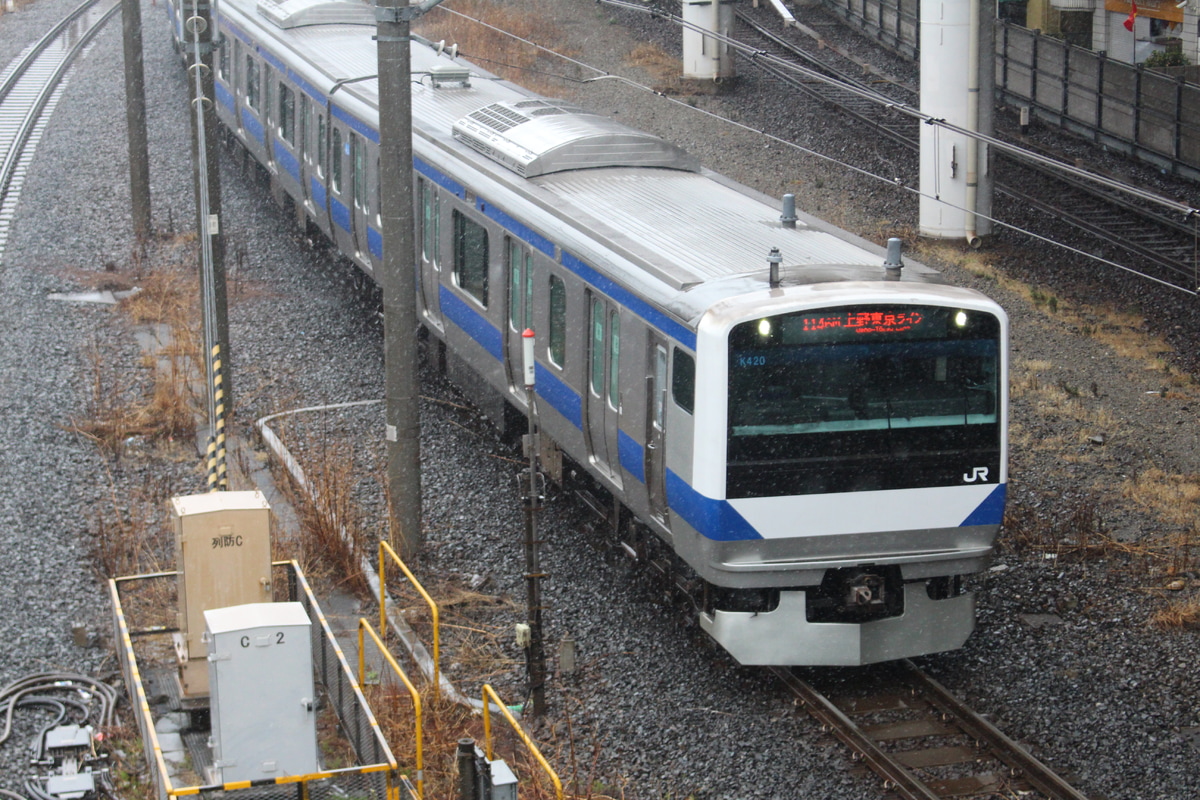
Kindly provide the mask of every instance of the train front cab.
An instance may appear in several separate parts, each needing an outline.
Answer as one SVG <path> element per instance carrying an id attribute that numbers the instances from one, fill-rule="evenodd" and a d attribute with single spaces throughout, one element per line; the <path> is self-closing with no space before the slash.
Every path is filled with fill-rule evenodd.
<path id="1" fill-rule="evenodd" d="M 961 578 L 987 568 L 1003 511 L 1006 476 L 1007 321 L 1001 308 L 977 293 L 945 286 L 902 289 L 860 283 L 854 292 L 825 288 L 825 305 L 798 307 L 787 291 L 750 312 L 745 309 L 706 314 L 697 337 L 697 386 L 728 386 L 728 392 L 697 392 L 695 430 L 724 430 L 725 436 L 696 436 L 692 476 L 668 475 L 677 549 L 710 585 L 711 605 L 701 616 L 701 626 L 742 664 L 857 665 L 951 650 L 962 646 L 974 628 L 974 596 L 961 590 Z"/>

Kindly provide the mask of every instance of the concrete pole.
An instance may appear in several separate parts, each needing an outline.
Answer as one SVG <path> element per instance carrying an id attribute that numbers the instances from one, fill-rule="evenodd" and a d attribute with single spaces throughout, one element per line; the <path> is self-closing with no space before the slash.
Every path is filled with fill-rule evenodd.
<path id="1" fill-rule="evenodd" d="M 380 144 L 381 215 L 383 258 L 380 281 L 383 294 L 385 369 L 385 434 L 388 458 L 387 479 L 393 524 L 390 536 L 392 545 L 405 559 L 415 556 L 423 546 L 419 434 L 420 430 L 415 269 L 415 215 L 413 195 L 412 153 L 410 21 L 418 10 L 406 0 L 376 0 Z"/>
<path id="2" fill-rule="evenodd" d="M 122 0 L 122 9 L 128 152 L 131 188 L 131 210 L 134 231 L 140 253 L 152 231 L 150 195 L 143 57 L 142 32 L 140 0 Z"/>
<path id="3" fill-rule="evenodd" d="M 969 21 L 971 0 L 920 0 L 920 95 L 921 111 L 934 119 L 941 119 L 960 128 L 969 128 L 968 105 Z M 965 135 L 934 125 L 922 125 L 920 133 L 920 176 L 919 223 L 920 235 L 931 238 L 964 238 L 966 234 L 967 178 L 975 169 L 968 166 L 968 141 Z"/>

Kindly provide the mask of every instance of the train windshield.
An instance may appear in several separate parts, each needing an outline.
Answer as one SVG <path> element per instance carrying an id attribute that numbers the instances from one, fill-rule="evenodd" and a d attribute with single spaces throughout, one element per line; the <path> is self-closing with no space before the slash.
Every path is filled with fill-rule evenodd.
<path id="1" fill-rule="evenodd" d="M 856 305 L 793 313 L 740 323 L 730 332 L 727 498 L 942 486 L 999 479 L 1000 437 L 1000 322 L 990 313 L 949 307 Z"/>

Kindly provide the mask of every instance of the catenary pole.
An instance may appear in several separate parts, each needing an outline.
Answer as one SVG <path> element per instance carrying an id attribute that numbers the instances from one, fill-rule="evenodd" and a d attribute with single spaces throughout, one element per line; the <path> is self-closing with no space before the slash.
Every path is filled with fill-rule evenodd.
<path id="1" fill-rule="evenodd" d="M 183 27 L 188 61 L 189 115 L 192 121 L 195 191 L 204 349 L 209 395 L 209 437 L 206 456 L 207 480 L 210 491 L 228 489 L 225 427 L 231 408 L 232 390 L 229 371 L 229 341 L 221 216 L 221 193 L 217 160 L 218 122 L 213 101 L 214 94 L 211 3 L 207 0 L 191 0 L 187 5 L 187 17 Z"/>
<path id="2" fill-rule="evenodd" d="M 149 181 L 148 146 L 144 81 L 142 30 L 140 0 L 122 0 L 122 11 L 127 130 L 131 193 L 131 210 L 133 226 L 139 252 L 150 236 L 152 226 Z"/>

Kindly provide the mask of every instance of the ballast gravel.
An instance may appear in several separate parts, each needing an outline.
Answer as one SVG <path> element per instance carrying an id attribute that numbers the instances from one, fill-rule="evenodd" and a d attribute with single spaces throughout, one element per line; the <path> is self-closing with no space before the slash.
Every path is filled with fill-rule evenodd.
<path id="1" fill-rule="evenodd" d="M 1200 576 L 1186 557 L 1169 576 L 1163 559 L 1128 551 L 1189 530 L 1142 511 L 1125 494 L 1130 483 L 1153 468 L 1182 476 L 1199 474 L 1195 388 L 1112 351 L 1074 318 L 1051 312 L 992 279 L 934 262 L 952 278 L 998 298 L 1013 319 L 1014 390 L 1010 496 L 1022 529 L 1005 533 L 994 568 L 974 581 L 979 605 L 979 628 L 962 651 L 920 660 L 947 686 L 1095 798 L 1200 797 L 1198 631 L 1156 629 L 1148 621 L 1170 601 L 1195 598 Z M 0 266 L 0 380 L 4 417 L 0 478 L 0 685 L 34 672 L 70 670 L 114 677 L 108 601 L 91 559 L 98 518 L 144 512 L 132 496 L 157 490 L 183 494 L 204 489 L 195 459 L 151 457 L 135 439 L 112 461 L 70 426 L 94 411 L 95 358 L 124 367 L 128 383 L 106 387 L 101 398 L 128 390 L 146 377 L 137 342 L 110 307 L 50 300 L 48 295 L 126 282 L 132 273 L 119 26 L 113 24 L 76 69 L 34 161 Z M 579 671 L 551 680 L 551 716 L 540 732 L 576 758 L 558 765 L 598 792 L 633 798 L 864 798 L 880 794 L 879 781 L 851 765 L 844 752 L 761 670 L 739 667 L 717 649 L 643 571 L 619 558 L 576 500 L 553 493 L 541 520 L 549 649 L 568 636 L 577 643 Z M 233 383 L 241 435 L 257 416 L 303 406 L 379 398 L 383 391 L 379 295 L 328 248 L 304 240 L 255 175 L 224 158 L 222 173 L 231 297 Z M 773 196 L 795 190 L 803 208 L 874 238 L 914 226 L 911 199 L 696 112 L 706 111 L 831 146 L 841 160 L 874 159 L 876 147 L 822 110 L 809 109 L 747 70 L 735 84 L 674 104 L 611 80 L 563 88 L 574 100 L 684 144 L 715 169 Z M 443 379 L 425 369 L 422 438 L 428 546 L 422 569 L 479 578 L 481 592 L 523 599 L 522 517 L 514 486 L 520 458 Z M 182 233 L 194 227 L 183 73 L 171 49 L 163 7 L 145 2 L 143 13 L 155 225 Z M 673 47 L 668 23 L 612 10 L 587 0 L 561 0 L 546 14 L 579 59 L 652 86 L 658 78 L 626 61 L 643 40 Z M 7 61 L 70 9 L 74 0 L 41 0 L 0 18 L 0 56 Z M 366 465 L 378 463 L 382 425 L 379 407 L 369 405 L 314 424 L 351 433 Z M 1027 544 L 1032 530 L 1066 546 L 1077 542 L 1085 512 L 1095 508 L 1098 529 L 1122 545 L 1054 554 Z M 0 788 L 17 790 L 26 773 L 31 724 L 24 723 L 0 749 Z M 983 253 L 982 260 L 1031 276 L 1044 248 L 1008 245 Z M 796 13 L 828 33 L 836 28 L 805 6 Z M 365 501 L 378 503 L 372 474 L 360 478 Z M 521 673 L 496 680 L 506 690 L 520 691 Z M 863 57 L 880 57 L 859 41 Z"/>

